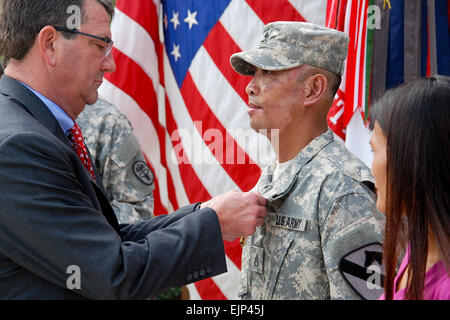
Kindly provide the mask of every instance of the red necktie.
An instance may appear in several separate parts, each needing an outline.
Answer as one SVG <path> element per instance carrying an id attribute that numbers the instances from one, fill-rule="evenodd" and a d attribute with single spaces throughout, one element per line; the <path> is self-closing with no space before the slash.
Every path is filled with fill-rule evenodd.
<path id="1" fill-rule="evenodd" d="M 89 157 L 87 151 L 81 131 L 81 130 L 77 123 L 74 123 L 73 127 L 67 132 L 69 132 L 68 137 L 71 144 L 83 164 L 91 175 L 94 180 L 95 180 L 95 176 L 91 162 Z"/>

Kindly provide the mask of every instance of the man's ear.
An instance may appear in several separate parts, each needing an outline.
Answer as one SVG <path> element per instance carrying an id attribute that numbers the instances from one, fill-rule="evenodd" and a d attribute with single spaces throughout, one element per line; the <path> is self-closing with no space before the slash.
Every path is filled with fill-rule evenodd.
<path id="1" fill-rule="evenodd" d="M 304 105 L 307 106 L 312 105 L 319 101 L 323 96 L 326 92 L 328 84 L 327 78 L 324 74 L 318 73 L 309 77 L 305 82 L 305 98 Z"/>
<path id="2" fill-rule="evenodd" d="M 50 26 L 46 26 L 42 28 L 37 37 L 37 39 L 41 56 L 48 65 L 54 67 L 56 63 L 56 46 L 57 32 L 54 27 Z"/>

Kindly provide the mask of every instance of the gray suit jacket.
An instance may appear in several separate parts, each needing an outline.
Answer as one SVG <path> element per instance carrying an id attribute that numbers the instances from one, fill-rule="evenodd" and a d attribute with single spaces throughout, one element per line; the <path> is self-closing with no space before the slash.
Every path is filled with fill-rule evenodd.
<path id="1" fill-rule="evenodd" d="M 41 100 L 25 87 L 13 79 L 3 75 L 0 82 L 0 299 L 143 299 L 157 294 L 167 287 L 183 285 L 226 272 L 225 256 L 219 221 L 214 210 L 210 209 L 195 210 L 196 205 L 187 206 L 169 215 L 159 216 L 151 220 L 133 225 L 119 225 L 101 185 L 93 181 L 69 143 L 56 120 Z"/>

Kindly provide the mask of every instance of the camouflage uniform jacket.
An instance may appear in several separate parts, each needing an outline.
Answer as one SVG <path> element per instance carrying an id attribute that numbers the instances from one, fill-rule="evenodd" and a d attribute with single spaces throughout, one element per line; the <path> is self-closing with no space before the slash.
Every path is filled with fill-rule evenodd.
<path id="1" fill-rule="evenodd" d="M 339 260 L 344 254 L 365 244 L 382 241 L 383 216 L 376 209 L 375 196 L 366 185 L 373 185 L 373 179 L 367 167 L 342 144 L 334 140 L 333 132 L 329 130 L 315 139 L 301 151 L 289 165 L 280 179 L 272 182 L 272 175 L 277 163 L 272 163 L 264 171 L 253 191 L 259 192 L 268 199 L 268 214 L 263 225 L 259 227 L 254 235 L 248 238 L 243 250 L 241 277 L 239 295 L 242 299 L 358 299 L 357 295 L 346 283 L 338 269 Z"/>
<path id="2" fill-rule="evenodd" d="M 154 204 L 153 193 L 154 185 L 152 172 L 148 167 L 141 152 L 139 143 L 134 133 L 130 121 L 113 105 L 103 100 L 99 99 L 95 105 L 87 105 L 76 121 L 81 128 L 86 143 L 101 177 L 103 185 L 118 219 L 119 223 L 135 223 L 152 217 Z"/>

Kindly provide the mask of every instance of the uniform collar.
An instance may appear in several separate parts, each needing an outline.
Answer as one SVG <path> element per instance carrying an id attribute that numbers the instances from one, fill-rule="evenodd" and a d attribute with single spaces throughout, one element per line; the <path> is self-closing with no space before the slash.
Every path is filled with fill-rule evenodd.
<path id="1" fill-rule="evenodd" d="M 304 148 L 296 156 L 286 169 L 284 173 L 276 183 L 272 183 L 272 179 L 276 166 L 276 161 L 272 162 L 262 173 L 259 185 L 259 192 L 270 201 L 273 201 L 283 196 L 290 191 L 295 183 L 299 171 L 317 155 L 325 146 L 334 141 L 334 136 L 332 131 L 329 128 L 326 132 L 313 140 Z"/>

